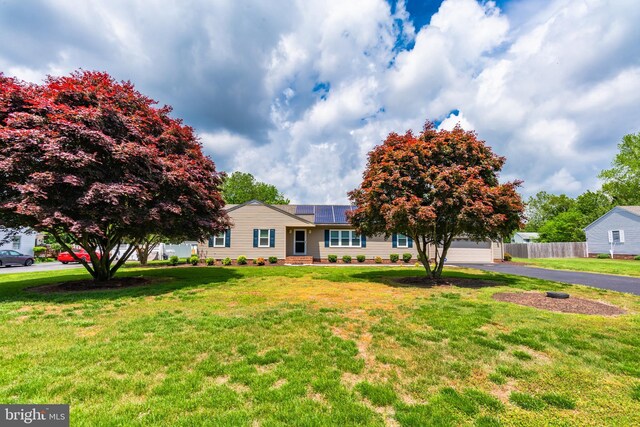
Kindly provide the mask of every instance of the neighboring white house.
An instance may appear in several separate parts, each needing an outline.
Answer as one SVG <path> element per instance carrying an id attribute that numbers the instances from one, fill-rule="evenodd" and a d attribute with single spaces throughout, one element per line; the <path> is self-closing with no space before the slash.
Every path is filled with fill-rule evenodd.
<path id="1" fill-rule="evenodd" d="M 177 244 L 159 243 L 149 256 L 148 261 L 167 259 L 171 256 L 175 255 L 181 258 L 185 258 L 195 254 L 197 254 L 198 242 L 194 241 L 187 241 Z M 121 245 L 119 249 L 119 253 L 118 257 L 123 256 L 129 247 L 129 245 Z M 127 260 L 138 261 L 137 254 L 134 250 Z"/>
<path id="2" fill-rule="evenodd" d="M 33 249 L 35 245 L 36 239 L 36 233 L 32 231 L 26 231 L 17 234 L 11 238 L 8 242 L 0 243 L 0 249 L 8 249 L 17 251 L 24 254 L 33 256 L 34 254 Z M 0 242 L 4 242 L 7 232 L 0 231 Z"/>
<path id="3" fill-rule="evenodd" d="M 640 254 L 640 206 L 618 206 L 605 214 L 589 225 L 584 230 L 586 235 L 587 245 L 587 252 L 591 255 L 603 253 L 609 253 L 612 257 L 617 256 L 630 256 Z"/>
<path id="4" fill-rule="evenodd" d="M 533 232 L 516 232 L 511 239 L 511 243 L 531 243 L 536 242 L 539 238 L 539 233 Z"/>

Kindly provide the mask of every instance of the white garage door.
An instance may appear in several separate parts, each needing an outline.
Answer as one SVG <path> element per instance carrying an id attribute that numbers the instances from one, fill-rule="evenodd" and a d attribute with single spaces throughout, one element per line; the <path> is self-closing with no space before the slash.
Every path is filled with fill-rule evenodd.
<path id="1" fill-rule="evenodd" d="M 452 242 L 452 244 L 447 254 L 446 263 L 493 263 L 493 256 L 491 242 L 475 242 L 465 239 L 457 239 Z"/>

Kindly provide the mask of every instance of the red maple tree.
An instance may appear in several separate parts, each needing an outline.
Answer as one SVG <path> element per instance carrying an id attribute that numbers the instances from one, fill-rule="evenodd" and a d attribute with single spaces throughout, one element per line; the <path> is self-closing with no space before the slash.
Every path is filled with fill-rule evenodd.
<path id="1" fill-rule="evenodd" d="M 466 237 L 473 240 L 500 239 L 519 228 L 523 219 L 524 206 L 516 190 L 520 182 L 499 183 L 498 174 L 506 159 L 494 154 L 491 149 L 472 132 L 465 131 L 457 125 L 452 131 L 443 130 L 437 131 L 431 122 L 427 122 L 421 134 L 415 137 L 410 130 L 405 135 L 390 133 L 383 144 L 376 147 L 370 152 L 367 166 L 360 187 L 349 193 L 350 198 L 357 208 L 350 214 L 350 220 L 359 232 L 365 235 L 401 233 L 413 239 L 416 245 L 419 261 L 423 264 L 428 275 L 434 278 L 440 277 L 448 251 L 455 237 Z M 430 260 L 430 254 L 435 259 L 432 267 Z"/>
<path id="2" fill-rule="evenodd" d="M 90 264 L 77 258 L 97 280 L 110 280 L 134 248 L 135 243 L 150 234 L 160 234 L 170 239 L 200 239 L 224 230 L 229 222 L 219 190 L 222 180 L 212 160 L 204 155 L 192 128 L 169 116 L 171 107 L 156 107 L 156 102 L 140 93 L 128 82 L 117 82 L 105 72 L 78 71 L 64 77 L 48 77 L 42 85 L 29 84 L 0 75 L 0 173 L 2 177 L 0 188 L 0 223 L 7 227 L 27 227 L 51 234 L 65 250 L 72 250 L 62 237 L 67 236 L 91 255 Z M 132 243 L 123 257 L 116 259 L 117 249 L 125 241 Z M 95 250 L 104 254 L 100 259 L 95 254 Z"/>

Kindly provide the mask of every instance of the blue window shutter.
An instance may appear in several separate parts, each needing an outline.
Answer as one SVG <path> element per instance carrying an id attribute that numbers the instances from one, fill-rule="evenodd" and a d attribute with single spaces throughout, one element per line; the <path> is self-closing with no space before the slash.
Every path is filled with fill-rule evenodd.
<path id="1" fill-rule="evenodd" d="M 362 248 L 366 248 L 366 237 L 365 235 L 361 235 L 361 246 Z"/>
<path id="2" fill-rule="evenodd" d="M 254 248 L 258 247 L 258 239 L 259 231 L 258 229 L 254 229 L 253 232 L 253 246 Z"/>
<path id="3" fill-rule="evenodd" d="M 324 233 L 324 240 L 325 240 L 324 244 L 325 247 L 329 247 L 330 237 L 330 232 L 327 228 Z"/>
<path id="4" fill-rule="evenodd" d="M 208 247 L 213 247 L 214 245 L 214 236 L 210 236 L 208 240 Z"/>
<path id="5" fill-rule="evenodd" d="M 225 236 L 225 247 L 230 247 L 231 234 L 231 230 L 229 227 L 226 231 Z"/>
<path id="6" fill-rule="evenodd" d="M 393 233 L 392 238 L 392 246 L 393 248 L 397 248 L 397 234 L 395 233 Z"/>
<path id="7" fill-rule="evenodd" d="M 413 242 L 412 238 L 408 237 L 407 236 L 408 242 L 408 248 L 412 248 L 413 246 Z"/>
<path id="8" fill-rule="evenodd" d="M 270 246 L 271 248 L 275 247 L 275 229 L 270 229 Z"/>

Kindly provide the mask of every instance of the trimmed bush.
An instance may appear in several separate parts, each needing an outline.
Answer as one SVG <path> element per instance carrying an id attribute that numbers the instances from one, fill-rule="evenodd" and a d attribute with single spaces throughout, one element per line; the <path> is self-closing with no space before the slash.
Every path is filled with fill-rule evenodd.
<path id="1" fill-rule="evenodd" d="M 222 260 L 222 264 L 225 266 L 229 266 L 232 265 L 232 260 L 228 257 L 227 257 Z"/>
<path id="2" fill-rule="evenodd" d="M 265 259 L 262 257 L 258 257 L 258 258 L 254 260 L 254 264 L 260 266 L 264 266 L 266 263 Z"/>
<path id="3" fill-rule="evenodd" d="M 409 263 L 410 262 L 412 258 L 412 254 L 410 253 L 403 253 L 402 258 L 405 263 Z"/>
<path id="4" fill-rule="evenodd" d="M 40 257 L 47 249 L 46 247 L 42 246 L 34 246 L 33 250 L 35 258 L 36 257 Z"/>
<path id="5" fill-rule="evenodd" d="M 247 257 L 242 255 L 237 258 L 237 264 L 240 265 L 246 265 L 247 263 Z"/>
<path id="6" fill-rule="evenodd" d="M 396 263 L 399 259 L 399 254 L 390 254 L 390 260 L 392 263 Z"/>
<path id="7" fill-rule="evenodd" d="M 512 259 L 512 255 L 507 252 L 505 252 L 504 255 L 503 260 L 506 261 L 511 261 Z"/>
<path id="8" fill-rule="evenodd" d="M 338 256 L 334 254 L 329 254 L 327 257 L 328 261 L 331 263 L 336 263 L 338 258 Z"/>
<path id="9" fill-rule="evenodd" d="M 342 257 L 342 261 L 345 263 L 351 263 L 352 259 L 353 258 L 349 255 L 345 255 Z"/>
<path id="10" fill-rule="evenodd" d="M 205 260 L 206 264 L 206 265 L 211 266 L 213 266 L 215 264 L 215 260 L 212 258 L 210 257 Z"/>
<path id="11" fill-rule="evenodd" d="M 381 257 L 380 256 L 376 256 L 374 259 L 374 262 L 377 264 L 381 264 L 383 261 Z"/>
<path id="12" fill-rule="evenodd" d="M 187 262 L 194 266 L 197 266 L 199 262 L 199 257 L 196 255 L 192 255 L 192 256 L 188 258 Z"/>
<path id="13" fill-rule="evenodd" d="M 176 255 L 172 255 L 171 257 L 170 255 L 168 262 L 169 260 L 169 265 L 174 266 L 176 266 L 177 265 L 179 261 L 179 257 Z"/>
<path id="14" fill-rule="evenodd" d="M 598 259 L 609 259 L 610 257 L 610 255 L 606 253 L 600 253 L 595 257 Z"/>
<path id="15" fill-rule="evenodd" d="M 357 255 L 356 258 L 359 263 L 363 263 L 366 259 L 366 256 L 364 255 Z"/>
<path id="16" fill-rule="evenodd" d="M 278 258 L 275 256 L 272 256 L 268 257 L 268 260 L 270 264 L 276 264 L 278 262 Z"/>

